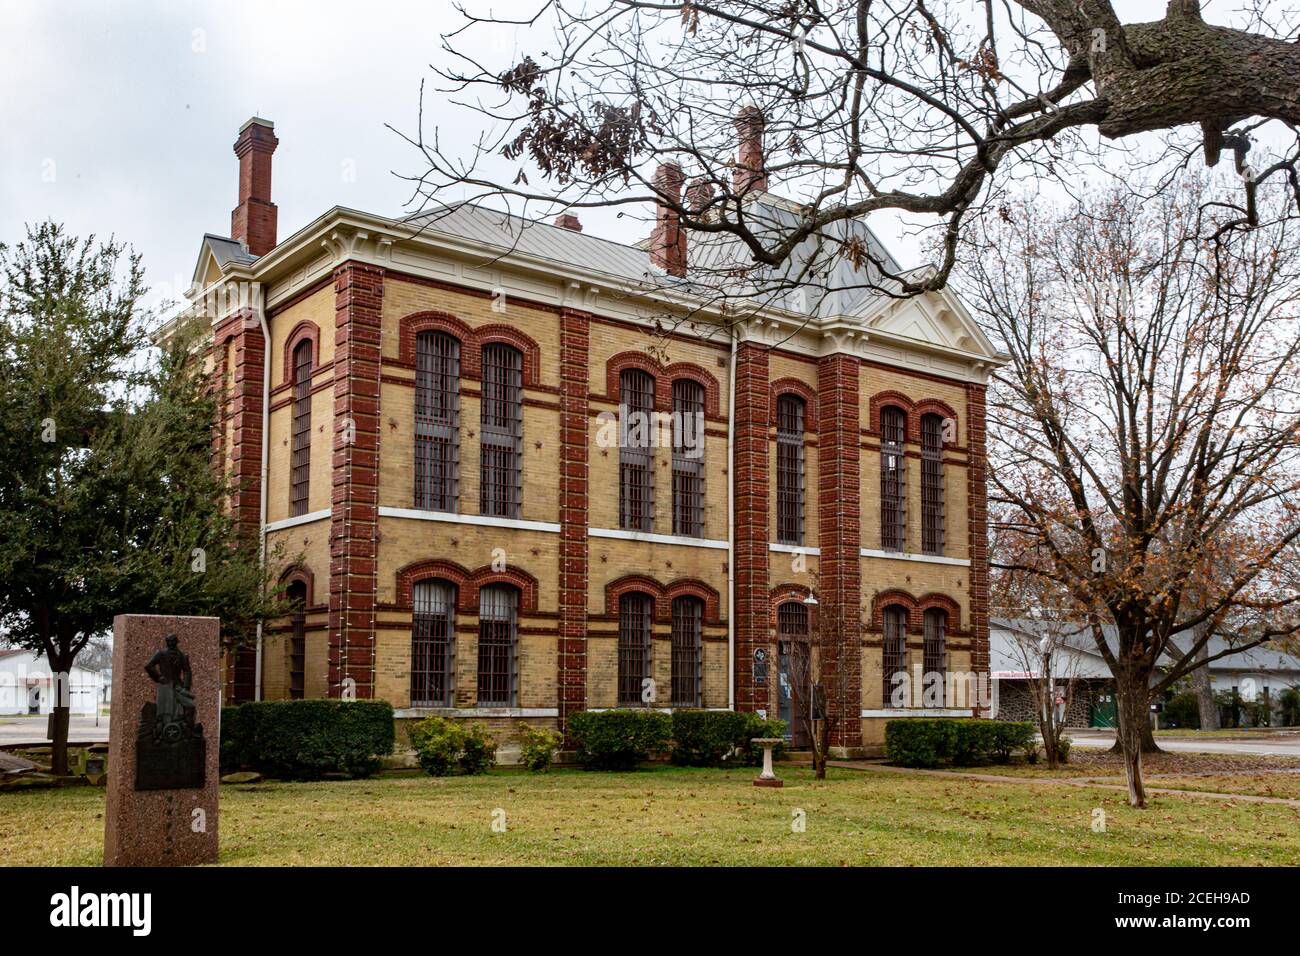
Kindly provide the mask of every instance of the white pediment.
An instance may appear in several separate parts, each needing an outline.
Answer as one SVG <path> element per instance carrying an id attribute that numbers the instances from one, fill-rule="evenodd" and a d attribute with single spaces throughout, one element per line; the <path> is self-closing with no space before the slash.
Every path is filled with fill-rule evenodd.
<path id="1" fill-rule="evenodd" d="M 884 334 L 887 338 L 913 341 L 930 347 L 973 355 L 982 355 L 992 359 L 998 357 L 998 352 L 953 293 L 947 289 L 937 292 L 930 292 L 908 298 L 873 300 L 859 317 L 864 329 Z"/>

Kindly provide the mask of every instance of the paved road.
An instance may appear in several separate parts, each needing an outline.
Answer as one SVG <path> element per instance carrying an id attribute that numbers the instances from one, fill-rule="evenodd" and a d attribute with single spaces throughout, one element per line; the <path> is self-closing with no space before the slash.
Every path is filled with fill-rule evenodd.
<path id="1" fill-rule="evenodd" d="M 1300 735 L 1269 736 L 1258 740 L 1242 740 L 1218 738 L 1178 738 L 1159 736 L 1155 740 L 1162 749 L 1172 752 L 1187 752 L 1221 754 L 1275 755 L 1300 757 Z M 1114 731 L 1079 730 L 1069 730 L 1075 746 L 1093 748 L 1108 748 L 1114 745 Z"/>
<path id="2" fill-rule="evenodd" d="M 0 748 L 18 743 L 47 743 L 46 731 L 48 716 L 0 716 Z M 109 720 L 108 716 L 95 717 L 72 716 L 70 720 L 69 740 L 74 743 L 107 742 L 109 738 Z"/>

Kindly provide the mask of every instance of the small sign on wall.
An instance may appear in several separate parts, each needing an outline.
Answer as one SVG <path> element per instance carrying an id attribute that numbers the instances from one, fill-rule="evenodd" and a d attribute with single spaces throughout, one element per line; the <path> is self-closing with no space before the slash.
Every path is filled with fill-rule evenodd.
<path id="1" fill-rule="evenodd" d="M 755 685 L 765 685 L 767 681 L 768 666 L 767 663 L 767 649 L 763 647 L 755 648 L 753 656 L 753 675 Z"/>

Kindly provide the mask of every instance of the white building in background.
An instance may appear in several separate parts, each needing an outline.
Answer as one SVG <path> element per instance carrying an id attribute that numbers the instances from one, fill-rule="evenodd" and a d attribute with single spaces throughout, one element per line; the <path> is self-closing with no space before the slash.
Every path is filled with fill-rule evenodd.
<path id="1" fill-rule="evenodd" d="M 55 705 L 59 682 L 52 675 L 46 659 L 29 650 L 0 648 L 0 716 L 29 715 L 41 715 L 50 713 Z M 103 672 L 75 665 L 67 678 L 67 690 L 70 709 L 73 715 L 94 716 L 105 700 L 107 682 Z"/>

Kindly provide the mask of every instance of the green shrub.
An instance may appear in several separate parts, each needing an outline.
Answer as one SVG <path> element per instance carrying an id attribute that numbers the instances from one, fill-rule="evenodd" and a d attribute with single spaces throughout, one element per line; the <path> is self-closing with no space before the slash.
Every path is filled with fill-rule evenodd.
<path id="1" fill-rule="evenodd" d="M 560 733 L 544 728 L 532 727 L 522 722 L 518 725 L 521 733 L 520 761 L 522 765 L 535 772 L 545 771 L 551 764 L 554 752 L 562 743 L 563 738 Z"/>
<path id="2" fill-rule="evenodd" d="M 625 770 L 633 768 L 652 753 L 667 750 L 671 738 L 672 722 L 669 714 L 658 710 L 621 709 L 596 712 L 582 711 L 569 716 L 568 730 L 577 747 L 577 760 L 586 768 L 604 770 Z"/>
<path id="3" fill-rule="evenodd" d="M 748 743 L 745 737 L 751 715 L 745 712 L 678 709 L 672 713 L 672 763 L 685 766 L 710 767 L 717 766 L 734 757 L 738 749 Z"/>
<path id="4" fill-rule="evenodd" d="M 1282 691 L 1279 696 L 1281 726 L 1289 727 L 1300 725 L 1300 689 L 1292 687 Z"/>
<path id="5" fill-rule="evenodd" d="M 1072 739 L 1067 735 L 1062 735 L 1059 739 L 1057 751 L 1059 760 L 1062 764 L 1069 762 L 1069 757 L 1072 745 Z"/>
<path id="6" fill-rule="evenodd" d="M 784 736 L 786 724 L 783 720 L 776 718 L 764 718 L 753 712 L 744 713 L 746 719 L 739 745 L 742 764 L 746 766 L 761 766 L 763 757 L 762 748 L 749 742 L 756 738 L 780 738 Z M 772 750 L 774 760 L 780 759 L 785 749 L 785 743 L 775 745 Z"/>
<path id="7" fill-rule="evenodd" d="M 462 749 L 459 760 L 461 771 L 467 775 L 480 775 L 496 765 L 497 742 L 489 735 L 485 726 L 479 723 L 473 723 L 466 728 Z"/>
<path id="8" fill-rule="evenodd" d="M 1006 762 L 1014 750 L 1031 746 L 1037 750 L 1032 723 L 973 719 L 926 718 L 906 718 L 888 721 L 885 730 L 885 752 L 891 763 L 907 767 L 932 768 L 948 762 L 960 766 L 970 766 L 988 762 Z"/>
<path id="9" fill-rule="evenodd" d="M 344 773 L 356 778 L 371 775 L 379 768 L 379 758 L 392 752 L 394 741 L 393 712 L 391 705 L 383 701 L 323 699 L 250 702 L 221 710 L 221 756 L 223 767 L 249 767 L 271 776 L 292 779 L 318 779 L 329 773 Z"/>
<path id="10" fill-rule="evenodd" d="M 1014 752 L 1021 751 L 1032 745 L 1036 747 L 1035 733 L 1033 724 L 1029 722 L 987 721 L 990 726 L 991 740 L 989 750 L 994 763 L 1007 764 Z"/>
<path id="11" fill-rule="evenodd" d="M 432 776 L 446 776 L 458 768 L 467 775 L 481 774 L 495 765 L 496 743 L 481 724 L 466 725 L 451 719 L 431 716 L 413 725 L 409 732 L 410 743 L 422 768 Z"/>
<path id="12" fill-rule="evenodd" d="M 1199 729 L 1201 725 L 1199 706 L 1196 694 L 1190 691 L 1184 691 L 1173 695 L 1165 702 L 1161 720 L 1162 726 L 1186 729 Z"/>
<path id="13" fill-rule="evenodd" d="M 937 767 L 949 759 L 956 732 L 953 720 L 922 718 L 906 718 L 887 721 L 885 728 L 885 753 L 890 762 L 904 767 L 927 768 Z"/>

